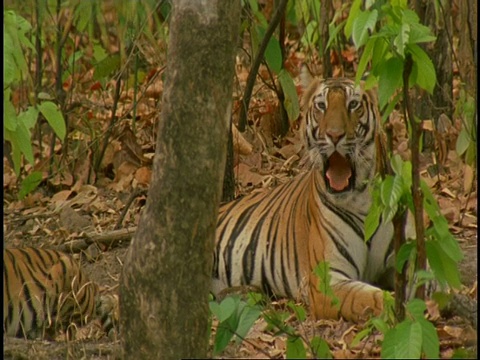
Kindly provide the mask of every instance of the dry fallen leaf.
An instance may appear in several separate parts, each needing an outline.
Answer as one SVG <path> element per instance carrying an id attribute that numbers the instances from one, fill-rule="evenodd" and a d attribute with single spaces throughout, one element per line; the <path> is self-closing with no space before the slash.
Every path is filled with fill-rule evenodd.
<path id="1" fill-rule="evenodd" d="M 135 179 L 139 185 L 145 186 L 149 186 L 151 178 L 152 172 L 150 168 L 145 166 L 144 166 L 140 168 L 135 172 L 134 180 Z"/>

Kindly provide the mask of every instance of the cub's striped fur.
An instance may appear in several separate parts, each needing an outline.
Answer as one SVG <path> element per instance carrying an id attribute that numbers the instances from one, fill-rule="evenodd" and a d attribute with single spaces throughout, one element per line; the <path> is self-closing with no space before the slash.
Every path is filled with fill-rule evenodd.
<path id="1" fill-rule="evenodd" d="M 4 335 L 29 338 L 33 339 L 37 338 L 52 337 L 57 329 L 64 329 L 71 323 L 83 324 L 94 315 L 96 304 L 97 285 L 91 282 L 73 259 L 66 254 L 53 250 L 33 248 L 11 248 L 4 250 Z"/>
<path id="2" fill-rule="evenodd" d="M 369 185 L 376 174 L 383 171 L 386 157 L 376 95 L 373 91 L 366 91 L 349 79 L 311 79 L 304 93 L 302 104 L 304 119 L 303 131 L 307 150 L 312 166 L 310 170 L 269 192 L 254 193 L 222 206 L 218 217 L 213 272 L 213 292 L 218 293 L 226 287 L 252 285 L 278 297 L 302 298 L 308 302 L 316 318 L 343 318 L 356 321 L 365 316 L 367 308 L 378 314 L 383 307 L 383 295 L 381 289 L 371 284 L 379 283 L 384 275 L 392 275 L 392 224 L 381 224 L 369 242 L 364 242 L 364 224 L 371 202 Z M 330 267 L 331 287 L 340 301 L 339 306 L 332 306 L 330 298 L 318 291 L 319 278 L 312 271 L 320 261 L 327 261 Z"/>

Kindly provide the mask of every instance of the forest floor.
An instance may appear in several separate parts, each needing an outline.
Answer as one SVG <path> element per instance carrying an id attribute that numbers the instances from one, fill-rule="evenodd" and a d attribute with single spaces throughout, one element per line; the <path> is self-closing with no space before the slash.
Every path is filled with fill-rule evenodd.
<path id="1" fill-rule="evenodd" d="M 82 255 L 82 264 L 92 280 L 100 284 L 102 293 L 113 293 L 117 291 L 123 262 L 131 233 L 117 239 L 111 235 L 132 192 L 132 187 L 142 187 L 135 181 L 142 166 L 137 166 L 135 170 L 111 180 L 98 181 L 96 185 L 83 185 L 54 192 L 45 187 L 40 188 L 22 200 L 16 200 L 15 195 L 9 188 L 11 172 L 6 171 L 4 177 L 4 246 L 32 246 L 71 249 L 75 252 L 87 248 Z M 430 184 L 449 223 L 452 232 L 458 240 L 465 256 L 460 265 L 461 276 L 464 287 L 461 291 L 476 301 L 477 295 L 477 201 L 475 183 L 469 193 L 465 193 L 465 168 L 456 156 L 451 150 L 445 164 L 448 172 L 430 179 L 426 170 L 421 172 Z M 269 155 L 259 134 L 250 129 L 245 136 L 254 149 L 247 155 L 237 155 L 235 171 L 239 188 L 243 194 L 260 187 L 269 187 L 289 179 L 297 173 L 301 148 L 297 132 L 293 131 L 278 144 L 271 143 Z M 61 335 L 56 341 L 29 341 L 18 339 L 4 339 L 4 358 L 19 359 L 119 359 L 121 352 L 121 341 L 105 336 L 97 320 L 78 331 L 77 340 L 66 342 Z M 316 335 L 326 340 L 334 358 L 380 358 L 379 334 L 372 335 L 352 346 L 352 341 L 362 328 L 362 324 L 355 324 L 343 321 L 314 321 L 309 318 L 301 323 L 293 314 L 286 321 L 308 340 Z M 217 358 L 285 358 L 287 337 L 267 329 L 266 321 L 261 317 L 255 324 L 244 341 L 239 344 L 233 342 Z M 458 355 L 476 358 L 477 346 L 476 332 L 466 320 L 458 317 L 446 319 L 439 317 L 433 320 L 439 334 L 442 359 Z M 135 197 L 124 218 L 120 229 L 130 229 L 136 226 L 145 201 L 145 193 Z M 106 237 L 98 244 L 92 243 L 92 234 L 102 234 Z M 286 310 L 285 301 L 280 301 L 273 304 L 276 308 Z M 423 157 L 423 168 L 428 169 L 430 159 Z M 211 344 L 213 348 L 216 321 L 214 319 Z M 9 169 L 7 162 L 3 167 Z"/>
<path id="2" fill-rule="evenodd" d="M 122 91 L 117 105 L 114 98 L 115 81 L 102 85 L 93 78 L 94 69 L 90 69 L 78 79 L 65 81 L 64 87 L 78 106 L 72 107 L 69 117 L 68 152 L 58 140 L 52 150 L 47 124 L 41 125 L 42 143 L 33 140 L 36 162 L 33 169 L 43 172 L 45 182 L 22 200 L 18 200 L 19 182 L 8 159 L 4 156 L 4 247 L 19 247 L 32 246 L 61 249 L 76 254 L 92 280 L 99 284 L 104 294 L 117 292 L 123 261 L 132 235 L 146 201 L 145 190 L 150 182 L 151 168 L 163 88 L 162 77 L 165 66 L 151 68 L 134 100 L 133 89 Z M 268 70 L 261 66 L 259 74 L 264 80 L 255 86 L 249 112 L 249 126 L 243 136 L 235 135 L 235 173 L 238 196 L 263 188 L 270 188 L 288 180 L 301 171 L 302 144 L 298 132 L 298 121 L 291 124 L 291 129 L 285 137 L 278 137 L 278 99 L 266 82 L 270 79 Z M 462 126 L 460 119 L 452 119 L 453 126 L 446 126 L 437 146 L 442 170 L 437 174 L 434 170 L 432 153 L 422 155 L 422 176 L 432 190 L 465 256 L 460 265 L 461 279 L 464 285 L 460 292 L 477 301 L 477 199 L 476 170 L 464 164 L 455 151 L 455 140 Z M 10 338 L 4 339 L 4 357 L 12 359 L 117 359 L 121 353 L 121 341 L 105 336 L 97 320 L 78 331 L 77 340 L 66 342 L 60 335 L 56 341 L 30 341 Z M 352 340 L 364 326 L 343 321 L 314 321 L 309 318 L 301 323 L 293 314 L 286 321 L 308 340 L 317 335 L 326 341 L 334 358 L 380 358 L 379 334 L 371 335 L 352 347 Z M 264 318 L 260 318 L 240 345 L 233 342 L 217 358 L 282 358 L 286 356 L 286 337 L 268 330 Z M 476 332 L 466 320 L 459 317 L 443 319 L 432 310 L 429 314 L 437 329 L 440 341 L 442 359 L 457 356 L 476 358 L 477 348 Z M 405 159 L 409 156 L 405 126 L 401 114 L 394 111 L 390 118 L 395 152 Z M 236 122 L 249 69 L 241 60 L 237 60 L 234 93 L 233 117 Z M 292 51 L 286 63 L 293 78 L 298 78 L 299 64 L 305 60 L 304 54 Z M 92 169 L 100 151 L 98 144 L 107 144 L 99 171 L 94 174 Z M 346 49 L 344 61 L 353 61 L 355 53 Z M 272 304 L 276 309 L 288 310 L 283 300 Z M 135 122 L 131 116 L 134 102 L 137 106 Z M 216 321 L 214 319 L 211 344 L 213 348 Z M 57 154 L 51 163 L 47 154 Z M 117 118 L 111 116 L 116 103 Z M 454 90 L 458 99 L 458 80 Z M 428 126 L 423 127 L 438 139 Z M 131 195 L 139 189 L 138 197 Z"/>

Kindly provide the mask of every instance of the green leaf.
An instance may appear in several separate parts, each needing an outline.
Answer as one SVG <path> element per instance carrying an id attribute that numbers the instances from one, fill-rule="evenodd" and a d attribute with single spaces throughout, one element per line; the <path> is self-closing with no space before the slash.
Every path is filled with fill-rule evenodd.
<path id="1" fill-rule="evenodd" d="M 389 206 L 393 207 L 399 204 L 402 197 L 405 191 L 410 191 L 410 189 L 409 189 L 404 186 L 404 182 L 402 177 L 397 175 L 398 176 L 395 176 L 393 181 L 392 190 L 390 197 Z"/>
<path id="2" fill-rule="evenodd" d="M 413 252 L 416 252 L 416 243 L 412 241 L 403 244 L 400 248 L 398 252 L 395 257 L 395 266 L 397 273 L 401 273 L 402 270 L 404 265 L 410 258 L 411 257 Z"/>
<path id="3" fill-rule="evenodd" d="M 300 107 L 298 97 L 295 86 L 293 80 L 288 72 L 284 68 L 278 73 L 278 78 L 284 93 L 285 97 L 284 101 L 284 105 L 288 115 L 289 119 L 291 122 L 295 121 L 298 117 L 300 113 Z"/>
<path id="4" fill-rule="evenodd" d="M 371 319 L 372 323 L 373 326 L 380 332 L 384 334 L 386 334 L 389 330 L 389 325 L 382 319 L 378 317 L 375 317 Z"/>
<path id="5" fill-rule="evenodd" d="M 398 92 L 391 101 L 388 102 L 388 104 L 382 113 L 382 123 L 384 123 L 388 120 L 390 115 L 396 107 L 399 102 L 402 98 L 402 93 L 400 92 Z"/>
<path id="6" fill-rule="evenodd" d="M 394 45 L 399 55 L 403 58 L 404 58 L 405 54 L 404 55 L 405 49 L 405 48 L 409 41 L 410 25 L 405 23 L 401 25 L 400 31 L 397 35 L 394 40 Z"/>
<path id="7" fill-rule="evenodd" d="M 372 203 L 372 205 L 366 218 L 364 224 L 365 232 L 364 236 L 364 240 L 367 241 L 371 238 L 377 229 L 379 225 L 379 222 L 382 211 L 380 204 L 376 204 Z"/>
<path id="8" fill-rule="evenodd" d="M 372 55 L 372 63 L 371 65 L 373 73 L 378 76 L 377 70 L 380 65 L 380 68 L 382 64 L 392 56 L 390 52 L 388 41 L 377 34 L 370 37 L 369 41 L 375 40 L 375 44 Z"/>
<path id="9" fill-rule="evenodd" d="M 343 28 L 345 24 L 345 22 L 341 22 L 341 23 L 335 26 L 336 23 L 335 18 L 329 25 L 329 38 L 327 44 L 325 48 L 326 50 L 330 49 L 333 42 L 336 41 L 338 34 Z"/>
<path id="10" fill-rule="evenodd" d="M 424 314 L 427 309 L 425 302 L 422 300 L 416 298 L 409 301 L 406 306 L 407 311 L 408 311 L 414 320 L 419 321 L 424 320 Z"/>
<path id="11" fill-rule="evenodd" d="M 417 14 L 413 11 L 409 9 L 403 9 L 402 14 L 402 21 L 401 19 L 402 24 L 410 24 L 408 25 L 415 24 L 419 24 L 420 19 L 419 18 Z"/>
<path id="12" fill-rule="evenodd" d="M 431 35 L 431 31 L 429 27 L 420 24 L 420 20 L 417 14 L 413 11 L 409 9 L 404 9 L 402 16 L 402 24 L 408 24 L 410 27 L 410 33 L 408 42 L 411 44 L 415 43 L 428 42 L 433 41 L 437 38 L 435 36 Z"/>
<path id="13" fill-rule="evenodd" d="M 448 223 L 446 219 L 442 216 L 433 220 L 433 228 L 434 237 L 439 243 L 444 252 L 456 263 L 460 262 L 463 258 L 463 254 L 461 249 L 457 241 L 449 231 L 448 227 Z"/>
<path id="14" fill-rule="evenodd" d="M 365 90 L 369 90 L 374 88 L 375 87 L 379 88 L 378 87 L 378 80 L 376 76 L 372 73 L 369 73 L 364 81 Z"/>
<path id="15" fill-rule="evenodd" d="M 392 57 L 386 61 L 382 64 L 379 64 L 378 72 L 379 82 L 379 104 L 382 109 L 394 94 L 397 90 L 401 89 L 402 84 L 403 62 L 400 58 L 396 57 Z"/>
<path id="16" fill-rule="evenodd" d="M 301 40 L 302 45 L 306 48 L 310 48 L 314 46 L 314 44 L 316 44 L 318 40 L 318 24 L 316 21 L 312 20 L 307 25 Z"/>
<path id="17" fill-rule="evenodd" d="M 19 123 L 16 130 L 15 134 L 15 138 L 12 142 L 12 147 L 15 145 L 24 155 L 27 160 L 30 164 L 34 164 L 34 159 L 30 132 L 23 123 Z"/>
<path id="18" fill-rule="evenodd" d="M 120 70 L 120 54 L 118 53 L 106 57 L 102 60 L 94 64 L 95 71 L 93 77 L 94 81 L 98 81 L 110 76 L 114 72 Z"/>
<path id="19" fill-rule="evenodd" d="M 436 40 L 436 37 L 432 35 L 429 28 L 421 24 L 410 24 L 411 28 L 409 38 L 409 43 L 412 44 L 420 43 L 431 42 Z"/>
<path id="20" fill-rule="evenodd" d="M 328 344 L 326 341 L 318 336 L 314 336 L 311 340 L 311 344 L 312 354 L 314 358 L 319 359 L 332 359 L 333 357 Z"/>
<path id="21" fill-rule="evenodd" d="M 354 0 L 351 6 L 344 30 L 344 33 L 347 38 L 350 38 L 352 35 L 353 24 L 358 17 L 360 12 L 361 12 L 360 8 L 361 8 L 363 1 L 361 0 Z"/>
<path id="22" fill-rule="evenodd" d="M 302 322 L 305 321 L 306 317 L 306 312 L 304 308 L 300 305 L 295 304 L 293 301 L 289 301 L 287 304 L 288 307 L 293 310 L 298 320 L 298 321 Z"/>
<path id="23" fill-rule="evenodd" d="M 410 161 L 407 161 L 403 162 L 401 175 L 404 181 L 404 182 L 406 189 L 411 189 L 412 183 L 412 164 Z"/>
<path id="24" fill-rule="evenodd" d="M 390 202 L 390 193 L 391 195 L 393 185 L 394 177 L 390 175 L 387 175 L 380 185 L 380 198 L 384 206 L 388 206 Z"/>
<path id="25" fill-rule="evenodd" d="M 272 36 L 269 41 L 265 50 L 264 56 L 268 66 L 275 74 L 278 74 L 282 68 L 282 58 L 280 46 L 278 39 Z M 259 39 L 263 39 L 265 35 L 266 29 L 260 25 L 256 27 L 256 31 Z"/>
<path id="26" fill-rule="evenodd" d="M 66 128 L 65 121 L 62 114 L 57 105 L 49 101 L 45 101 L 38 105 L 39 110 L 43 115 L 60 140 L 64 141 L 66 133 Z"/>
<path id="27" fill-rule="evenodd" d="M 218 325 L 216 332 L 215 340 L 214 345 L 214 351 L 213 349 L 214 354 L 217 354 L 224 350 L 232 338 L 234 334 L 233 330 L 236 326 L 233 322 L 235 321 L 234 317 L 229 318 L 230 322 L 223 322 Z"/>
<path id="28" fill-rule="evenodd" d="M 454 288 L 459 288 L 461 285 L 458 268 L 458 264 L 456 261 L 452 260 L 450 256 L 443 250 L 438 241 L 432 240 L 428 240 L 425 242 L 427 257 L 428 261 L 432 270 L 435 274 L 440 284 L 443 285 L 447 283 Z"/>
<path id="29" fill-rule="evenodd" d="M 438 205 L 428 185 L 423 181 L 421 181 L 421 188 L 424 195 L 424 200 L 423 202 L 425 211 L 433 223 L 433 227 L 427 230 L 427 234 L 431 234 L 443 250 L 451 259 L 453 261 L 457 263 L 463 259 L 463 254 L 456 239 L 452 235 L 450 232 L 448 223 L 444 216 L 441 213 Z"/>
<path id="30" fill-rule="evenodd" d="M 436 74 L 434 66 L 431 60 L 422 48 L 415 44 L 411 44 L 407 46 L 408 50 L 412 55 L 413 62 L 412 73 L 409 81 L 411 85 L 416 84 L 427 91 L 431 94 L 433 94 L 433 91 L 436 84 Z"/>
<path id="31" fill-rule="evenodd" d="M 17 66 L 15 63 L 15 59 L 13 55 L 14 47 L 12 38 L 8 32 L 4 31 L 4 89 L 11 84 L 17 79 L 16 72 L 17 74 Z"/>
<path id="32" fill-rule="evenodd" d="M 372 57 L 373 52 L 377 39 L 373 38 L 370 38 L 367 42 L 364 50 L 361 57 L 357 68 L 357 72 L 355 82 L 358 84 L 363 76 L 365 72 L 367 66 Z"/>
<path id="33" fill-rule="evenodd" d="M 88 24 L 91 22 L 92 18 L 92 3 L 88 1 L 82 2 L 84 1 L 82 1 L 77 4 L 77 8 L 74 12 L 74 21 L 76 29 L 80 32 L 85 32 Z"/>
<path id="34" fill-rule="evenodd" d="M 335 295 L 330 285 L 331 277 L 330 272 L 330 268 L 328 262 L 324 261 L 320 261 L 314 269 L 314 273 L 319 279 L 318 288 L 317 286 L 319 292 L 331 298 L 331 304 L 334 306 L 339 306 L 340 302 L 338 298 Z"/>
<path id="35" fill-rule="evenodd" d="M 246 336 L 248 332 L 259 317 L 262 311 L 256 306 L 249 306 L 245 304 L 240 314 L 237 329 L 236 327 L 237 342 L 241 342 Z"/>
<path id="36" fill-rule="evenodd" d="M 399 324 L 385 334 L 382 346 L 381 358 L 386 359 L 407 359 L 412 358 L 417 359 L 421 357 L 422 343 L 422 329 L 420 324 L 413 322 L 407 320 Z"/>
<path id="37" fill-rule="evenodd" d="M 23 180 L 21 184 L 20 189 L 18 196 L 20 200 L 24 199 L 26 195 L 30 193 L 38 187 L 38 186 L 41 182 L 43 178 L 42 173 L 37 171 L 34 171 L 25 178 Z"/>
<path id="38" fill-rule="evenodd" d="M 392 169 L 396 175 L 402 175 L 403 166 L 404 162 L 400 156 L 399 154 L 394 154 L 391 158 L 390 162 L 391 164 Z"/>
<path id="39" fill-rule="evenodd" d="M 249 4 L 251 8 L 253 13 L 257 19 L 257 20 L 265 29 L 268 25 L 268 23 L 265 17 L 260 9 L 259 10 L 258 1 L 256 0 L 249 0 Z"/>
<path id="40" fill-rule="evenodd" d="M 17 119 L 16 111 L 13 105 L 10 100 L 10 89 L 6 89 L 5 91 L 4 89 L 4 117 L 3 115 L 4 123 L 4 129 L 6 129 L 12 132 L 15 132 L 17 127 L 18 122 Z"/>
<path id="41" fill-rule="evenodd" d="M 422 329 L 422 350 L 425 356 L 425 358 L 430 359 L 440 358 L 440 348 L 438 334 L 434 325 L 430 322 L 424 319 L 418 321 Z"/>
<path id="42" fill-rule="evenodd" d="M 384 338 L 382 343 L 381 356 L 382 359 L 395 359 L 398 357 L 396 356 L 397 350 L 396 348 L 398 344 L 396 340 L 397 328 L 393 328 L 389 330 L 384 334 Z"/>
<path id="43" fill-rule="evenodd" d="M 289 359 L 302 359 L 306 358 L 306 352 L 302 339 L 299 337 L 289 336 L 287 340 L 286 347 L 286 358 Z"/>
<path id="44" fill-rule="evenodd" d="M 282 62 L 283 64 L 280 45 L 278 39 L 272 36 L 269 40 L 267 47 L 265 51 L 265 59 L 269 67 L 274 73 L 278 74 L 282 68 Z"/>
<path id="45" fill-rule="evenodd" d="M 104 48 L 100 44 L 95 41 L 94 40 L 93 53 L 93 58 L 97 64 L 99 63 L 108 57 L 109 55 Z"/>
<path id="46" fill-rule="evenodd" d="M 216 301 L 211 301 L 209 304 L 211 312 L 215 315 L 220 322 L 222 322 L 229 318 L 233 313 L 238 305 L 238 299 L 237 301 L 232 297 L 228 296 L 230 297 L 226 297 L 219 305 Z"/>
<path id="47" fill-rule="evenodd" d="M 367 40 L 369 35 L 369 31 L 373 31 L 376 24 L 378 13 L 376 9 L 370 11 L 360 12 L 358 16 L 354 20 L 352 32 L 352 38 L 356 48 L 359 48 L 365 44 Z"/>
<path id="48" fill-rule="evenodd" d="M 39 111 L 38 109 L 32 106 L 29 106 L 26 110 L 18 114 L 18 121 L 23 123 L 27 129 L 31 130 L 36 124 L 38 119 Z"/>
<path id="49" fill-rule="evenodd" d="M 456 151 L 459 156 L 463 155 L 465 153 L 469 146 L 471 142 L 470 136 L 467 129 L 464 128 L 466 127 L 462 127 L 456 142 Z"/>
<path id="50" fill-rule="evenodd" d="M 4 80 L 4 86 L 18 80 L 24 79 L 29 74 L 26 59 L 23 50 L 24 47 L 28 47 L 31 51 L 35 53 L 35 48 L 25 34 L 31 30 L 31 26 L 29 22 L 22 17 L 11 10 L 4 11 L 4 58 L 6 61 L 8 67 L 4 69 L 4 76 L 5 74 L 5 70 L 9 69 L 13 70 L 13 73 L 8 73 Z"/>
<path id="51" fill-rule="evenodd" d="M 372 328 L 370 327 L 365 327 L 357 333 L 352 341 L 351 340 L 350 346 L 352 347 L 356 347 L 365 337 L 369 336 L 372 332 Z M 373 319 L 374 318 L 370 319 L 373 320 Z"/>
<path id="52" fill-rule="evenodd" d="M 397 175 L 393 177 L 390 175 L 385 178 L 380 187 L 380 196 L 383 203 L 385 207 L 383 211 L 383 221 L 388 222 L 392 220 L 396 213 L 401 199 L 405 191 L 404 181 L 402 177 Z M 406 191 L 410 191 L 407 188 Z"/>

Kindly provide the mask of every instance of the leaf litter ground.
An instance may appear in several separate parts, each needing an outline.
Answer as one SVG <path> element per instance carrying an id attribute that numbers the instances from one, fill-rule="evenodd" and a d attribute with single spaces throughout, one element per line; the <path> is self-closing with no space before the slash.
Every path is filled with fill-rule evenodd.
<path id="1" fill-rule="evenodd" d="M 146 198 L 144 192 L 132 199 L 131 194 L 134 189 L 144 189 L 149 185 L 155 142 L 155 133 L 158 110 L 157 103 L 163 89 L 161 76 L 154 76 L 146 82 L 138 110 L 134 129 L 132 121 L 124 115 L 131 111 L 132 91 L 122 94 L 118 113 L 120 120 L 116 125 L 105 154 L 101 167 L 102 171 L 93 183 L 89 170 L 92 166 L 90 143 L 93 139 L 81 121 L 71 125 L 75 130 L 69 142 L 71 153 L 67 154 L 67 166 L 56 168 L 54 177 L 23 200 L 17 200 L 18 189 L 15 175 L 9 162 L 4 157 L 4 246 L 34 246 L 59 248 L 73 251 L 78 258 L 82 249 L 82 262 L 91 279 L 98 283 L 103 293 L 116 293 L 123 263 L 132 229 L 136 226 Z M 235 172 L 238 195 L 273 187 L 290 179 L 302 170 L 302 145 L 295 122 L 286 137 L 278 138 L 277 102 L 273 92 L 264 85 L 256 85 L 249 113 L 249 127 L 245 134 L 235 134 Z M 442 158 L 443 172 L 431 174 L 433 159 L 426 156 L 422 157 L 423 168 L 422 175 L 435 194 L 452 232 L 456 236 L 465 255 L 460 268 L 464 287 L 461 291 L 476 300 L 477 296 L 477 191 L 472 170 L 457 157 L 451 142 L 444 139 L 446 152 Z M 76 341 L 64 342 L 61 336 L 54 342 L 4 339 L 4 354 L 6 358 L 66 359 L 114 359 L 120 356 L 120 341 L 108 337 L 102 332 L 99 322 L 95 321 L 78 331 Z M 292 312 L 285 323 L 292 326 L 307 340 L 316 335 L 326 340 L 335 358 L 376 358 L 380 357 L 379 334 L 372 335 L 352 347 L 351 342 L 363 326 L 342 321 L 315 321 L 308 319 L 300 323 Z M 286 337 L 267 330 L 266 321 L 260 317 L 241 344 L 231 343 L 219 358 L 284 358 L 286 353 Z M 476 357 L 476 333 L 466 321 L 457 317 L 445 319 L 439 317 L 434 320 L 441 343 L 441 357 L 451 358 L 456 350 L 464 348 L 468 356 Z M 90 130 L 105 134 L 111 114 L 112 92 L 94 92 L 77 95 L 84 105 L 84 110 L 91 113 Z M 396 151 L 404 158 L 409 157 L 405 128 L 401 115 L 394 112 L 391 118 Z M 234 94 L 234 120 L 237 115 L 247 70 L 237 65 L 237 85 Z M 272 303 L 273 308 L 287 310 L 285 299 Z M 448 134 L 455 137 L 458 133 L 460 125 L 457 121 Z M 44 154 L 49 150 L 49 142 L 46 138 L 43 145 Z M 429 315 L 435 319 L 435 309 L 431 308 Z M 122 212 L 130 201 L 127 211 L 121 219 Z M 216 324 L 213 319 L 212 344 Z M 38 169 L 45 169 L 45 164 L 38 163 Z M 163 68 L 158 68 L 157 75 L 162 73 Z"/>

